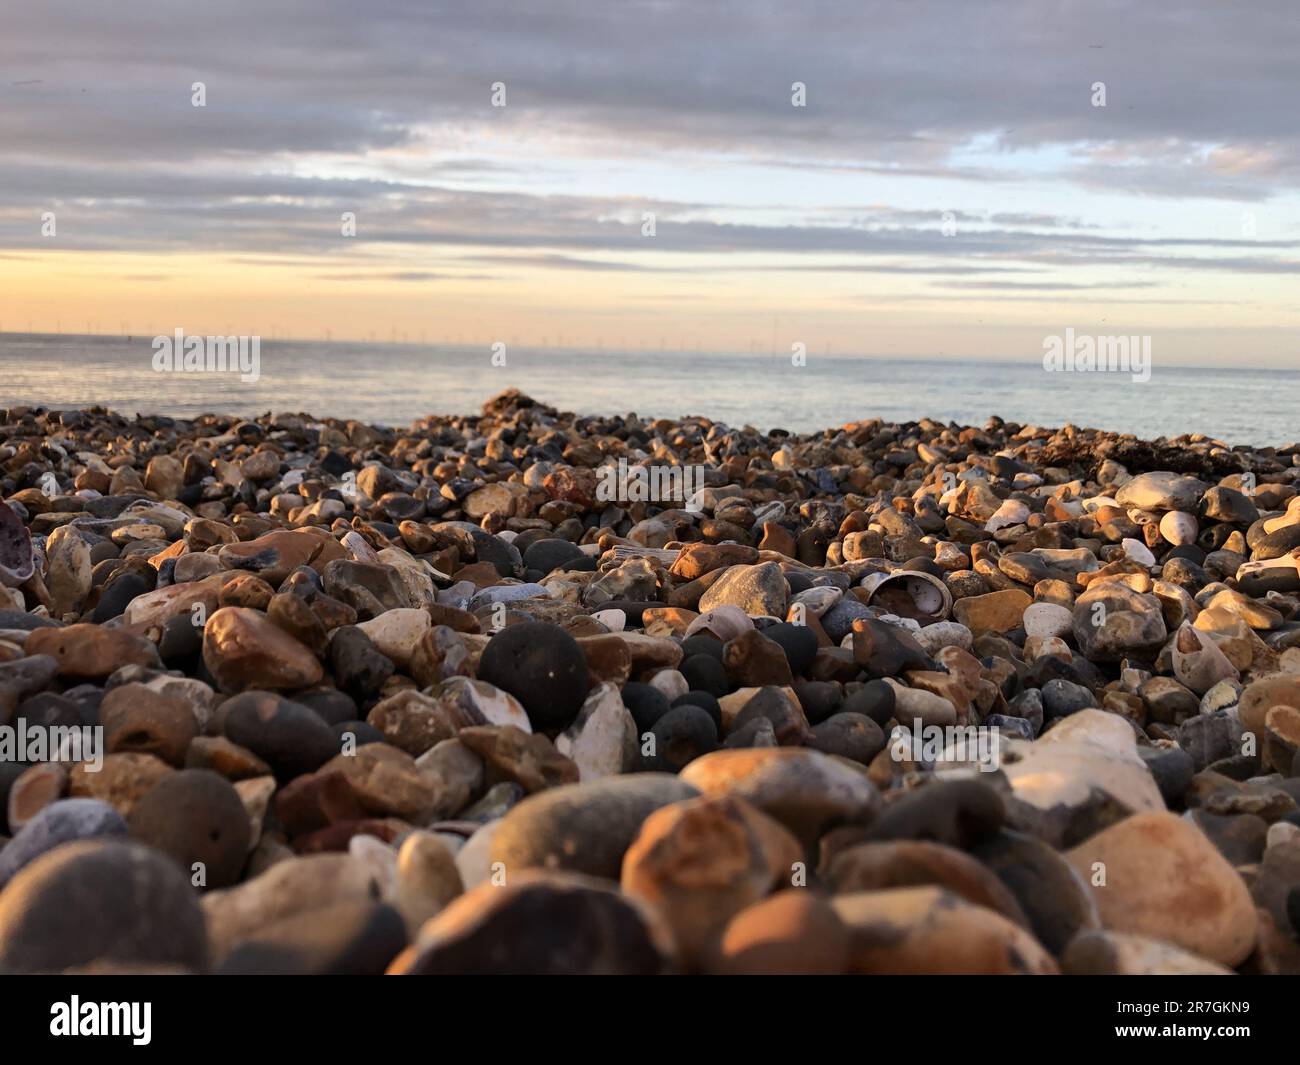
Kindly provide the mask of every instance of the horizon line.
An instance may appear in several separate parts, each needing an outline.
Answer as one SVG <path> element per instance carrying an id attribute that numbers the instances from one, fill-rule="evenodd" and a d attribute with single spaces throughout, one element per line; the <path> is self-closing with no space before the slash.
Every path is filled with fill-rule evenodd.
<path id="1" fill-rule="evenodd" d="M 571 345 L 513 341 L 509 347 L 526 351 L 546 351 L 570 354 L 598 353 L 611 355 L 628 354 L 710 356 L 722 358 L 787 358 L 791 352 L 770 350 L 763 352 L 728 349 L 683 347 L 608 347 L 604 345 Z M 489 351 L 501 338 L 486 341 L 436 340 L 418 340 L 320 336 L 284 336 L 253 334 L 193 332 L 192 336 L 223 336 L 258 335 L 262 344 L 318 344 L 331 346 L 364 345 L 373 347 L 441 350 L 484 347 Z M 842 360 L 916 361 L 975 364 L 1014 364 L 1028 357 L 1016 355 L 999 356 L 947 354 L 879 354 L 862 351 L 840 352 L 807 350 L 807 357 Z M 148 337 L 149 333 L 18 331 L 0 329 L 0 343 L 9 338 L 77 340 L 112 340 L 133 341 Z M 1162 368 L 1178 370 L 1257 370 L 1300 374 L 1300 366 L 1292 367 L 1278 365 L 1202 363 L 1164 363 Z M 155 337 L 174 335 L 174 331 L 166 334 L 151 334 Z M 1106 335 L 1126 336 L 1131 334 L 1120 332 Z"/>

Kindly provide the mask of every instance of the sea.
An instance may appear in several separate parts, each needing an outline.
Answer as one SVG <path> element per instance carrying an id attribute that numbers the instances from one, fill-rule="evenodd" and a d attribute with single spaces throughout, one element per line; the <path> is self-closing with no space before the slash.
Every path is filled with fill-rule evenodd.
<path id="1" fill-rule="evenodd" d="M 1135 434 L 1144 439 L 1198 432 L 1233 445 L 1279 446 L 1300 440 L 1300 369 L 1209 368 L 1154 364 L 1147 382 L 1119 372 L 1048 372 L 1039 359 L 1004 361 L 807 354 L 805 365 L 793 365 L 790 353 L 767 355 L 665 351 L 627 351 L 515 347 L 494 352 L 485 345 L 426 345 L 262 339 L 255 381 L 230 372 L 172 372 L 155 370 L 154 337 L 0 334 L 0 407 L 30 404 L 59 409 L 101 405 L 123 413 L 189 417 L 209 411 L 251 417 L 266 412 L 300 412 L 399 427 L 428 414 L 475 414 L 488 397 L 512 386 L 553 407 L 582 414 L 637 414 L 645 418 L 704 415 L 732 426 L 809 432 L 867 418 L 902 421 L 924 418 L 978 426 L 994 415 L 1020 423 L 1055 428 L 1066 424 Z"/>

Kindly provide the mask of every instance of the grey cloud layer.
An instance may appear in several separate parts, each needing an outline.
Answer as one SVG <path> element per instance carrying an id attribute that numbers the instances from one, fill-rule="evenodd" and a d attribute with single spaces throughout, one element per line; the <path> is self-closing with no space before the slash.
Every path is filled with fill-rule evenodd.
<path id="1" fill-rule="evenodd" d="M 0 248 L 42 247 L 32 214 L 59 202 L 61 247 L 317 254 L 330 248 L 358 257 L 338 240 L 338 212 L 356 210 L 362 249 L 454 245 L 555 269 L 669 269 L 642 256 L 635 263 L 590 257 L 647 251 L 892 257 L 902 269 L 943 274 L 1015 261 L 1047 267 L 1085 262 L 1293 273 L 1295 245 L 1282 241 L 1165 241 L 1093 233 L 1085 222 L 1009 211 L 982 216 L 958 212 L 959 235 L 943 237 L 938 214 L 880 208 L 849 224 L 772 226 L 700 220 L 681 203 L 458 191 L 456 181 L 511 169 L 497 159 L 449 159 L 408 183 L 289 176 L 288 165 L 306 156 L 363 157 L 367 151 L 417 146 L 454 152 L 461 131 L 495 125 L 505 136 L 555 138 L 629 156 L 672 149 L 777 164 L 980 181 L 1015 180 L 1015 166 L 996 163 L 1000 152 L 1052 146 L 1071 153 L 1062 180 L 1135 194 L 1263 199 L 1294 186 L 1300 175 L 1300 131 L 1293 119 L 1300 77 L 1300 23 L 1292 0 L 1258 0 L 1243 11 L 1217 0 L 1157 2 L 1005 0 L 853 3 L 503 2 L 441 3 L 424 0 L 231 0 L 200 6 L 165 0 L 9 5 L 0 56 Z M 649 246 L 638 231 L 640 210 L 661 212 L 659 234 Z M 976 166 L 957 153 L 979 136 L 988 146 Z M 808 84 L 808 107 L 790 107 L 792 81 Z M 489 107 L 489 85 L 507 85 L 508 108 Z M 1092 82 L 1107 83 L 1108 107 L 1089 105 Z M 189 105 L 194 80 L 207 84 L 208 107 Z"/>
<path id="2" fill-rule="evenodd" d="M 1282 179 L 1296 164 L 1296 130 L 1284 117 L 1294 103 L 1300 27 L 1292 0 L 1256 0 L 1244 9 L 1214 0 L 1145 5 L 1117 0 L 1053 3 L 1029 0 L 832 3 L 571 2 L 383 0 L 260 0 L 182 7 L 173 0 L 128 0 L 116 4 L 55 2 L 20 7 L 7 21 L 0 135 L 7 150 L 83 156 L 90 151 L 126 157 L 191 158 L 200 153 L 359 149 L 400 143 L 419 126 L 488 121 L 594 131 L 627 143 L 642 138 L 715 147 L 778 148 L 859 161 L 933 162 L 974 133 L 996 131 L 1007 148 L 1089 141 L 1274 145 L 1256 167 L 1258 179 Z M 196 79 L 207 83 L 211 101 L 203 124 L 193 122 L 188 87 Z M 499 112 L 488 107 L 488 85 L 506 82 L 511 106 Z M 790 83 L 808 84 L 808 108 L 789 107 Z M 1090 107 L 1089 85 L 1107 82 L 1108 108 Z"/>
<path id="3" fill-rule="evenodd" d="M 0 208 L 0 243 L 10 248 L 119 251 L 171 250 L 309 256 L 296 265 L 383 262 L 395 252 L 485 249 L 465 259 L 476 263 L 601 271 L 679 272 L 692 268 L 658 261 L 662 254 L 712 257 L 700 270 L 867 272 L 934 274 L 995 273 L 1093 264 L 1287 274 L 1300 272 L 1300 241 L 1112 235 L 1077 227 L 1073 220 L 1039 215 L 952 213 L 955 231 L 945 236 L 943 213 L 880 208 L 856 212 L 853 224 L 786 225 L 733 223 L 696 218 L 693 205 L 588 196 L 546 196 L 377 181 L 292 177 L 212 177 L 191 172 L 104 170 L 94 176 L 42 166 L 12 170 L 6 205 Z M 40 236 L 39 215 L 55 199 L 60 200 L 56 241 Z M 656 235 L 649 239 L 640 230 L 643 211 L 656 211 Z M 342 237 L 341 220 L 346 211 L 356 216 L 356 237 Z M 766 263 L 713 261 L 743 253 L 768 256 Z M 813 256 L 859 257 L 854 261 L 808 261 Z M 409 280 L 395 270 L 389 279 Z M 419 280 L 433 275 L 415 270 Z"/>

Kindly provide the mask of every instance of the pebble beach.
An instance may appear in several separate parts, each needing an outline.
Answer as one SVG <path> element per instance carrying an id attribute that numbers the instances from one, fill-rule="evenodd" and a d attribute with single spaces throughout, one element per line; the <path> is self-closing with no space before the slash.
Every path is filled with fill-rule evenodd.
<path id="1" fill-rule="evenodd" d="M 427 974 L 1300 974 L 1300 444 L 1233 445 L 1199 434 L 1153 439 L 1074 427 L 863 419 L 805 434 L 691 418 L 574 415 L 508 390 L 473 415 L 425 416 L 400 429 L 299 413 L 175 418 L 29 406 L 0 410 L 0 965 L 6 973 Z"/>

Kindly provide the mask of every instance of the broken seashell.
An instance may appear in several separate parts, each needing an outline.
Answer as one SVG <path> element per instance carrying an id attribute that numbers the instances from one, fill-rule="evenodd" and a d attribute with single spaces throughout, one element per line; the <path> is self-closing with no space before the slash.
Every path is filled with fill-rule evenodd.
<path id="1" fill-rule="evenodd" d="M 7 504 L 0 502 L 0 582 L 8 587 L 18 587 L 30 579 L 34 572 L 34 558 L 30 533 L 20 518 Z"/>
<path id="2" fill-rule="evenodd" d="M 916 570 L 903 570 L 893 573 L 870 573 L 859 584 L 868 592 L 867 605 L 876 606 L 896 615 L 927 624 L 947 619 L 952 607 L 952 597 L 946 585 L 940 580 L 927 572 Z"/>

